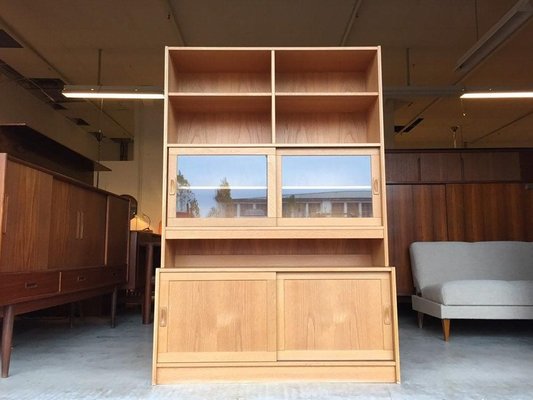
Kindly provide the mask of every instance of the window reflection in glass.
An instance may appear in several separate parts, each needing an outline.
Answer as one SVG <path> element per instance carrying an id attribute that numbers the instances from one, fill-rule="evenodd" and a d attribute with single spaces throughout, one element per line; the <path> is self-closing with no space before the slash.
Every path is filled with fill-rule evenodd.
<path id="1" fill-rule="evenodd" d="M 267 217 L 267 156 L 259 156 L 239 155 L 235 156 L 217 155 L 212 156 L 196 155 L 189 156 L 177 156 L 176 195 L 176 218 L 222 218 Z"/>
<path id="2" fill-rule="evenodd" d="M 324 217 L 347 218 L 357 218 L 372 217 L 371 168 L 371 156 L 353 155 L 334 156 L 282 156 L 282 216 L 289 218 L 315 218 Z"/>

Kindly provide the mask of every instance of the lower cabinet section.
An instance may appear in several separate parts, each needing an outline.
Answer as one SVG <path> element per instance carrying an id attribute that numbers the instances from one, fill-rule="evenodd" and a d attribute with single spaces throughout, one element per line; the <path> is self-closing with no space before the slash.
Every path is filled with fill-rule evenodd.
<path id="1" fill-rule="evenodd" d="M 399 382 L 397 327 L 393 268 L 326 268 L 309 271 L 286 268 L 252 270 L 222 269 L 184 270 L 163 268 L 158 273 L 156 296 L 154 383 L 168 383 L 184 381 L 219 380 L 337 380 L 379 382 Z"/>
<path id="2" fill-rule="evenodd" d="M 175 362 L 272 361 L 276 361 L 276 320 L 275 273 L 173 273 L 162 275 L 159 292 L 158 360 L 162 362 Z"/>
<path id="3" fill-rule="evenodd" d="M 393 334 L 391 324 L 391 302 L 389 274 L 385 272 L 379 273 L 353 273 L 334 272 L 330 273 L 278 273 L 277 295 L 278 337 L 277 347 L 278 351 L 277 360 L 393 360 Z"/>

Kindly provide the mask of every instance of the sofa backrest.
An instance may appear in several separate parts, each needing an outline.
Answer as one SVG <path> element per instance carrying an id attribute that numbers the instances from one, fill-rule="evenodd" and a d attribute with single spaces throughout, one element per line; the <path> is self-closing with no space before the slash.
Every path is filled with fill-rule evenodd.
<path id="1" fill-rule="evenodd" d="M 415 242 L 410 245 L 411 262 L 414 284 L 417 291 L 430 285 L 443 283 L 448 281 L 477 279 L 492 280 L 533 280 L 533 242 L 503 241 L 487 241 L 483 242 Z"/>

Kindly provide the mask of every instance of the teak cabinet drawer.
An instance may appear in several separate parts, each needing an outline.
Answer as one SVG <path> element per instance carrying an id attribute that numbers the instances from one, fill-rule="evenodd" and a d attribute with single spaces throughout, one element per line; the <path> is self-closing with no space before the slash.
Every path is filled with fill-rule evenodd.
<path id="1" fill-rule="evenodd" d="M 103 284 L 102 267 L 98 267 L 94 268 L 80 269 L 61 272 L 61 292 L 68 292 L 82 290 L 104 285 Z"/>
<path id="2" fill-rule="evenodd" d="M 10 304 L 19 302 L 28 299 L 49 294 L 52 295 L 59 291 L 59 272 L 35 272 L 33 273 L 10 273 L 0 274 L 0 304 Z"/>

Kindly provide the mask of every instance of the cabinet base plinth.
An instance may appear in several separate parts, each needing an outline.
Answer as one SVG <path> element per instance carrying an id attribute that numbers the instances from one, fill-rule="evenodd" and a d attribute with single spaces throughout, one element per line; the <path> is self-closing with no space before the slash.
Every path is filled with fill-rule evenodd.
<path id="1" fill-rule="evenodd" d="M 153 384 L 173 384 L 191 382 L 204 382 L 209 381 L 213 382 L 274 381 L 328 381 L 333 382 L 337 381 L 356 382 L 389 383 L 399 383 L 399 378 L 395 365 L 326 365 L 316 366 L 300 365 L 252 366 L 209 366 L 187 367 L 158 367 L 155 372 Z"/>

